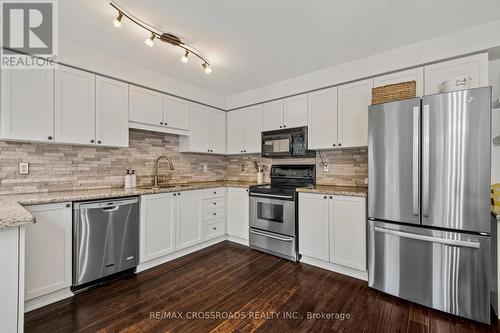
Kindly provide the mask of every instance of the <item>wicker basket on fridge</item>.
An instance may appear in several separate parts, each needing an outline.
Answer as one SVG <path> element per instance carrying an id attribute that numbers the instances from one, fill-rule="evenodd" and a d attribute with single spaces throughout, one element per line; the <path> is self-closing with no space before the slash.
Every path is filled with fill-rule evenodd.
<path id="1" fill-rule="evenodd" d="M 372 91 L 372 105 L 384 103 L 397 101 L 416 97 L 416 81 L 409 81 L 373 88 Z"/>

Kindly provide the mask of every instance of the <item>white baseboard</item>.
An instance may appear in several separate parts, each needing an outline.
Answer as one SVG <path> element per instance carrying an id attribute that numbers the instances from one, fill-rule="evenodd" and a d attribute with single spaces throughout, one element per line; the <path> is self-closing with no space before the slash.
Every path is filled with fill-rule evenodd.
<path id="1" fill-rule="evenodd" d="M 243 239 L 235 236 L 227 235 L 227 240 L 241 245 L 248 246 L 249 246 L 249 240 L 247 239 Z"/>
<path id="2" fill-rule="evenodd" d="M 228 238 L 226 235 L 198 244 L 188 248 L 180 250 L 171 254 L 156 258 L 143 263 L 140 263 L 136 271 L 138 273 L 149 269 L 159 265 L 170 261 L 189 254 L 224 241 Z"/>
<path id="3" fill-rule="evenodd" d="M 39 308 L 59 301 L 73 296 L 74 295 L 71 291 L 69 287 L 67 288 L 53 292 L 49 294 L 37 297 L 33 299 L 27 300 L 25 301 L 24 312 L 26 313 Z"/>
<path id="4" fill-rule="evenodd" d="M 325 269 L 349 276 L 359 279 L 367 281 L 368 279 L 368 274 L 366 271 L 362 271 L 355 269 L 336 264 L 305 256 L 301 256 L 300 262 L 308 264 Z"/>

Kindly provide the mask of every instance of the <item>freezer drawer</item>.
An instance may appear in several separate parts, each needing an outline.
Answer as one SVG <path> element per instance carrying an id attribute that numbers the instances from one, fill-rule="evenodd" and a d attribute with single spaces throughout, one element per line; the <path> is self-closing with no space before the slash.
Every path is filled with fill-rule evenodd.
<path id="1" fill-rule="evenodd" d="M 490 285 L 489 281 L 490 269 L 489 255 L 490 251 L 490 237 L 420 228 L 373 221 L 369 221 L 369 286 L 392 295 L 443 311 L 485 323 L 490 323 Z"/>

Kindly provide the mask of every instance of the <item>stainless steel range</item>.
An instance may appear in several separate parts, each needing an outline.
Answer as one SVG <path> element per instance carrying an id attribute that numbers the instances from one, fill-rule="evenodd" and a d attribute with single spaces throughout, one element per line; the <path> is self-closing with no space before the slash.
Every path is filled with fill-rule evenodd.
<path id="1" fill-rule="evenodd" d="M 315 184 L 316 174 L 315 169 L 315 165 L 273 165 L 271 169 L 271 184 L 254 186 L 250 187 L 250 219 L 249 242 L 251 248 L 275 255 L 289 260 L 296 261 L 299 259 L 298 251 L 297 206 L 298 197 L 296 192 L 296 188 Z"/>

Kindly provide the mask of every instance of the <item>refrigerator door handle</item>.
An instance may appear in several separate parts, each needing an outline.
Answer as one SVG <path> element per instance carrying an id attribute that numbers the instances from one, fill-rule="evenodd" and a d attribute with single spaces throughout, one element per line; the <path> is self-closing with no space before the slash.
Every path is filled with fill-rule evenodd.
<path id="1" fill-rule="evenodd" d="M 443 244 L 460 247 L 466 247 L 470 248 L 479 249 L 480 247 L 480 242 L 458 240 L 448 239 L 411 233 L 394 230 L 384 228 L 376 226 L 374 228 L 375 231 L 393 235 L 406 238 L 424 241 Z"/>
<path id="2" fill-rule="evenodd" d="M 429 129 L 429 117 L 430 105 L 423 105 L 423 112 L 422 116 L 423 126 L 423 138 L 422 161 L 423 159 L 422 168 L 422 200 L 423 202 L 422 213 L 424 217 L 429 217 Z"/>
<path id="3" fill-rule="evenodd" d="M 413 212 L 414 216 L 419 216 L 419 175 L 420 171 L 419 162 L 419 145 L 420 137 L 419 132 L 420 126 L 419 122 L 420 116 L 419 111 L 420 109 L 418 105 L 413 108 L 413 137 L 412 160 L 413 158 L 412 167 L 412 176 L 413 198 Z"/>

